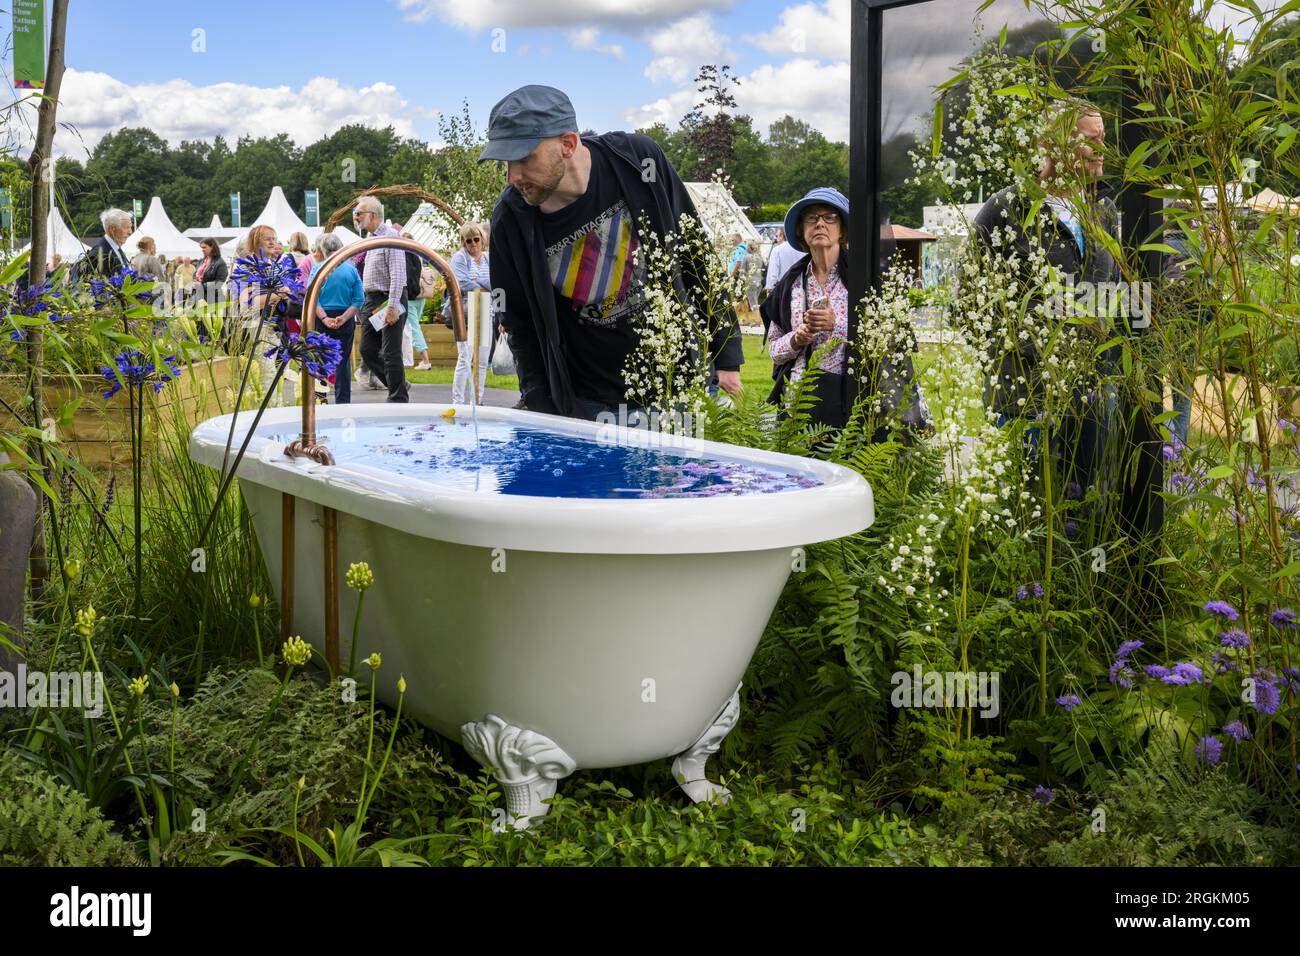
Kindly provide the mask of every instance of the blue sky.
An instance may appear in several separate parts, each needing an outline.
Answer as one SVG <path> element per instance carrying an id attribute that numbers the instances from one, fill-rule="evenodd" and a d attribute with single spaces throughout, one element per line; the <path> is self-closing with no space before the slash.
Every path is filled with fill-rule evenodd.
<path id="1" fill-rule="evenodd" d="M 674 127 L 696 100 L 694 73 L 704 63 L 728 63 L 741 82 L 735 91 L 740 111 L 753 116 L 761 132 L 782 115 L 794 114 L 837 141 L 848 138 L 850 0 L 321 0 L 292 3 L 236 0 L 206 5 L 175 0 L 73 0 L 69 20 L 66 75 L 56 152 L 81 158 L 106 132 L 128 125 L 147 125 L 169 141 L 289 133 L 301 147 L 350 122 L 387 126 L 438 145 L 438 113 L 457 113 L 464 98 L 481 132 L 493 103 L 520 84 L 543 83 L 564 88 L 574 103 L 580 124 L 598 131 L 639 128 L 660 119 Z M 886 46 L 909 64 L 904 74 L 937 77 L 969 49 L 971 24 L 958 18 L 939 19 L 922 6 L 894 21 L 909 26 L 886 38 Z M 885 104 L 900 123 L 916 115 L 929 96 L 919 87 L 915 96 Z M 999 0 L 992 12 L 1018 23 L 1026 17 L 1022 0 Z M 981 0 L 966 0 L 973 12 Z"/>
<path id="2" fill-rule="evenodd" d="M 60 112 L 89 144 L 121 125 L 149 125 L 169 140 L 289 132 L 301 146 L 345 122 L 393 123 L 401 132 L 438 142 L 437 113 L 458 110 L 464 97 L 481 129 L 494 101 L 525 83 L 546 83 L 568 91 L 583 126 L 595 129 L 634 128 L 662 118 L 674 126 L 694 101 L 693 75 L 701 63 L 727 62 L 741 79 L 740 105 L 763 125 L 790 111 L 800 114 L 838 139 L 847 134 L 848 58 L 848 0 L 785 3 L 773 0 L 378 0 L 363 2 L 268 3 L 243 0 L 208 6 L 159 0 L 76 0 L 71 7 L 67 45 L 68 81 Z M 72 135 L 60 134 L 59 151 L 83 152 Z"/>

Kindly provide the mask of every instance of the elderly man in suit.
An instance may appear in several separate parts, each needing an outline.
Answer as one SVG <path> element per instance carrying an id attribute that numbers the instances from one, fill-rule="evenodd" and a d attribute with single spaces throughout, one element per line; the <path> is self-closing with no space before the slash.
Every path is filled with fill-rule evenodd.
<path id="1" fill-rule="evenodd" d="M 110 208 L 101 213 L 100 217 L 105 235 L 95 242 L 75 265 L 75 279 L 80 280 L 92 277 L 102 278 L 113 275 L 129 265 L 121 246 L 132 233 L 132 216 L 119 208 Z"/>
<path id="2" fill-rule="evenodd" d="M 1118 214 L 1106 184 L 1102 182 L 1104 122 L 1097 108 L 1079 99 L 1055 103 L 1044 120 L 1039 144 L 1046 150 L 1038 182 L 1045 196 L 1038 220 L 1030 218 L 1032 198 L 1028 190 L 1013 185 L 988 199 L 974 219 L 972 234 L 987 255 L 1013 256 L 1024 266 L 1022 278 L 1030 290 L 1036 287 L 1027 267 L 1033 250 L 1042 249 L 1047 261 L 1084 288 L 1091 289 L 1119 282 L 1120 267 L 1096 235 L 1103 230 L 1116 238 Z M 1109 387 L 1083 382 L 1059 419 L 1053 447 L 1059 448 L 1066 462 L 1066 476 L 1082 490 L 1095 478 L 1114 398 Z M 1042 409 L 1044 384 L 1033 337 L 1023 339 L 1003 353 L 996 342 L 989 343 L 996 372 L 985 388 L 985 403 L 996 415 L 1000 427 L 1022 416 L 1034 420 Z M 1113 370 L 1118 348 L 1112 347 L 1098 357 L 1096 373 L 1103 378 Z M 1033 453 L 1037 454 L 1039 422 L 1035 421 L 1025 431 Z M 1029 293 L 1035 302 L 1043 301 L 1040 290 Z M 1099 336 L 1107 326 L 1103 320 L 1095 325 Z"/>

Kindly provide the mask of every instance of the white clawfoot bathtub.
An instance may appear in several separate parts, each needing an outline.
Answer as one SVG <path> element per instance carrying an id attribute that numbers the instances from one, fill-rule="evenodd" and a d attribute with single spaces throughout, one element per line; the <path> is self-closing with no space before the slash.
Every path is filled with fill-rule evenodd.
<path id="1" fill-rule="evenodd" d="M 658 436 L 576 420 L 498 408 L 479 408 L 479 425 L 494 437 L 495 465 L 473 465 L 466 407 L 449 423 L 443 405 L 321 406 L 316 427 L 338 461 L 330 466 L 284 455 L 285 440 L 297 436 L 299 408 L 267 409 L 237 473 L 272 580 L 281 591 L 281 497 L 296 496 L 294 631 L 323 650 L 322 508 L 337 511 L 342 661 L 347 662 L 357 595 L 342 583 L 349 563 L 367 561 L 376 581 L 365 597 L 357 660 L 379 650 L 384 661 L 378 697 L 395 704 L 397 673 L 405 674 L 409 714 L 458 741 L 501 782 L 516 827 L 544 813 L 557 781 L 579 768 L 604 768 L 675 757 L 673 774 L 693 801 L 728 795 L 705 777 L 705 762 L 738 719 L 740 682 L 790 572 L 801 565 L 800 546 L 861 531 L 874 520 L 872 491 L 859 474 L 823 462 L 677 437 L 669 460 L 637 452 L 639 460 L 766 470 L 811 487 L 699 497 L 554 497 L 525 489 L 533 462 L 510 459 L 510 436 L 643 448 Z M 388 469 L 373 437 L 394 431 L 450 439 L 465 466 L 453 474 L 423 478 L 405 449 Z M 231 416 L 199 424 L 190 440 L 190 456 L 200 463 L 220 468 Z M 253 413 L 242 412 L 235 429 L 232 461 Z M 542 475 L 542 491 L 563 479 Z"/>

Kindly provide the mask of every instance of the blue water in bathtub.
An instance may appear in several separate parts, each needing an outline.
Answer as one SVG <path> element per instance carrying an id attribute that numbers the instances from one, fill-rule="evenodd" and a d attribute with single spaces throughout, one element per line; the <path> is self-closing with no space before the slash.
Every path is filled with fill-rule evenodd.
<path id="1" fill-rule="evenodd" d="M 710 497 L 783 492 L 818 486 L 822 482 L 813 476 L 674 448 L 639 448 L 494 420 L 479 421 L 477 441 L 472 423 L 440 419 L 393 418 L 376 421 L 334 419 L 317 421 L 318 438 L 329 447 L 339 465 L 361 465 L 425 481 L 459 491 L 539 497 L 635 499 Z M 257 435 L 285 444 L 299 436 L 281 426 L 261 426 Z"/>

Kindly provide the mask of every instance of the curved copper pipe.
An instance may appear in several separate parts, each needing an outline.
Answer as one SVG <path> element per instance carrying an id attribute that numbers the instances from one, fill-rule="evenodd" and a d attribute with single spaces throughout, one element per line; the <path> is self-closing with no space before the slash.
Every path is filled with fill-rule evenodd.
<path id="1" fill-rule="evenodd" d="M 309 285 L 302 310 L 301 333 L 303 340 L 313 328 L 316 307 L 325 279 L 342 263 L 362 252 L 382 248 L 398 248 L 414 252 L 431 260 L 447 280 L 447 294 L 451 296 L 451 308 L 456 341 L 466 341 L 467 335 L 458 282 L 448 262 L 436 252 L 413 240 L 393 236 L 370 237 L 345 247 L 324 261 Z M 334 464 L 334 458 L 325 445 L 318 443 L 315 428 L 315 390 L 312 386 L 297 389 L 302 395 L 302 435 L 286 447 L 285 452 L 289 457 L 306 457 L 325 465 Z M 476 354 L 471 357 L 472 380 L 477 385 L 478 360 L 477 349 L 473 349 Z M 311 382 L 303 360 L 301 382 Z"/>

